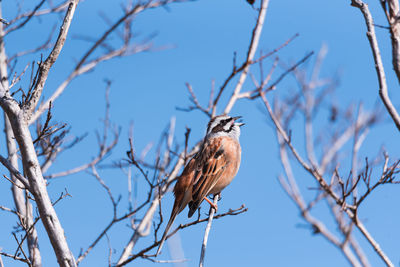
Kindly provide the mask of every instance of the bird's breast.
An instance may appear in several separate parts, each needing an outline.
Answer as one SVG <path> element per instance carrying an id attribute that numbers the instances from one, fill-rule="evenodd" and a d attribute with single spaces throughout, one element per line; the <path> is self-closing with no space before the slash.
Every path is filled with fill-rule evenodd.
<path id="1" fill-rule="evenodd" d="M 236 175 L 239 169 L 241 160 L 241 148 L 239 143 L 236 140 L 228 139 L 223 141 L 223 149 L 227 160 L 227 164 L 223 173 L 216 184 L 211 190 L 210 194 L 215 194 L 221 192 L 224 188 L 230 184 Z"/>

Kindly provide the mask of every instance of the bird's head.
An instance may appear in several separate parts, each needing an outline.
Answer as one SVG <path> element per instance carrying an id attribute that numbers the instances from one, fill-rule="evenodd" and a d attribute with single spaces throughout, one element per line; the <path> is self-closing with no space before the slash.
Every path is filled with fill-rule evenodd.
<path id="1" fill-rule="evenodd" d="M 245 124 L 241 122 L 237 122 L 237 120 L 241 118 L 241 116 L 233 117 L 228 116 L 230 115 L 220 115 L 211 119 L 209 123 L 208 122 L 207 133 L 207 137 L 229 136 L 238 140 L 240 135 L 240 127 L 244 125 Z"/>

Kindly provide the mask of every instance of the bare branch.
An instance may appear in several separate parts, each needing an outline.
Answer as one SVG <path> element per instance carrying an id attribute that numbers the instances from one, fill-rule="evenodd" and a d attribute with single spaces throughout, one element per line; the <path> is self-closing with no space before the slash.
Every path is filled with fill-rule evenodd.
<path id="1" fill-rule="evenodd" d="M 204 265 L 204 263 L 206 248 L 208 240 L 209 233 L 211 229 L 211 227 L 215 212 L 215 209 L 211 206 L 210 205 L 210 209 L 208 221 L 205 231 L 202 245 L 200 259 L 199 263 L 199 267 L 203 267 Z M 219 195 L 218 194 L 214 196 L 214 199 L 213 204 L 216 206 L 219 198 Z"/>
<path id="2" fill-rule="evenodd" d="M 40 267 L 42 262 L 41 259 L 41 254 L 38 245 L 38 237 L 36 229 L 32 226 L 34 225 L 33 218 L 33 211 L 32 204 L 29 202 L 26 191 L 23 187 L 23 183 L 10 172 L 12 184 L 13 182 L 12 191 L 13 197 L 16 209 L 16 213 L 19 219 L 20 224 L 26 233 L 29 252 L 29 259 L 33 267 Z M 10 121 L 6 113 L 4 113 L 4 129 L 6 140 L 8 156 L 8 160 L 13 168 L 18 171 L 18 151 L 14 135 Z M 5 51 L 4 43 L 2 42 L 0 49 L 0 73 L 2 78 L 1 82 L 5 91 L 9 91 L 10 87 L 8 79 L 2 79 L 8 76 L 7 69 L 7 57 Z M 13 79 L 12 83 L 17 82 L 26 70 L 26 68 L 19 77 Z M 2 26 L 0 28 L 0 33 L 4 32 Z M 2 10 L 0 8 L 0 15 Z"/>
<path id="3" fill-rule="evenodd" d="M 367 4 L 366 4 L 360 0 L 351 0 L 351 5 L 358 8 L 362 13 L 364 17 L 367 28 L 367 35 L 373 55 L 374 60 L 376 72 L 378 77 L 379 85 L 379 94 L 385 106 L 397 128 L 400 132 L 400 116 L 395 108 L 392 103 L 388 94 L 388 90 L 387 86 L 386 77 L 376 36 L 374 27 L 374 23 L 370 12 Z M 397 59 L 393 56 L 393 60 Z M 398 74 L 400 76 L 400 69 Z M 397 48 L 400 49 L 400 47 Z"/>
<path id="4" fill-rule="evenodd" d="M 394 266 L 380 247 L 378 243 L 369 233 L 359 220 L 358 209 L 363 200 L 376 188 L 380 185 L 398 183 L 394 178 L 394 174 L 400 171 L 398 167 L 399 161 L 388 167 L 388 158 L 386 154 L 382 175 L 375 184 L 371 182 L 371 168 L 367 159 L 365 169 L 359 176 L 357 166 L 358 152 L 368 132 L 369 128 L 377 122 L 376 112 L 364 113 L 360 107 L 354 122 L 351 110 L 347 110 L 347 114 L 336 111 L 334 120 L 330 122 L 330 128 L 339 118 L 345 122 L 339 126 L 339 132 L 333 135 L 332 144 L 327 144 L 329 149 L 321 155 L 321 166 L 316 165 L 316 155 L 320 154 L 315 153 L 314 139 L 311 128 L 318 113 L 318 109 L 326 95 L 326 89 L 322 90 L 319 96 L 315 97 L 315 89 L 327 83 L 316 78 L 321 64 L 316 61 L 311 80 L 306 82 L 306 73 L 295 71 L 294 73 L 300 86 L 300 91 L 304 96 L 300 101 L 298 93 L 288 97 L 281 105 L 276 97 L 273 110 L 266 96 L 267 91 L 259 90 L 259 94 L 262 99 L 275 128 L 280 149 L 281 160 L 287 179 L 280 177 L 281 185 L 299 208 L 302 216 L 310 225 L 315 233 L 321 234 L 331 243 L 340 249 L 348 261 L 354 266 L 369 266 L 365 254 L 352 236 L 353 228 L 357 228 L 382 259 L 389 266 Z M 287 154 L 286 149 L 290 151 L 297 163 L 318 182 L 316 199 L 307 204 L 302 197 L 294 177 Z M 343 242 L 325 227 L 323 222 L 311 216 L 310 211 L 322 198 L 328 202 L 339 228 L 340 232 L 343 237 Z M 304 117 L 304 135 L 306 139 L 306 159 L 301 156 L 292 141 L 292 133 L 290 129 L 290 123 L 298 112 Z M 337 153 L 350 138 L 354 139 L 352 150 L 352 169 L 347 179 L 341 179 L 338 170 Z M 324 176 L 328 163 L 336 167 L 331 176 L 330 184 L 325 180 Z M 359 197 L 357 192 L 360 181 L 364 181 L 366 189 Z M 351 194 L 352 198 L 352 205 L 347 199 Z M 320 132 L 326 136 L 326 131 Z M 255 82 L 256 86 L 260 83 Z"/>
<path id="5" fill-rule="evenodd" d="M 22 258 L 17 256 L 5 253 L 0 251 L 0 255 L 11 258 L 15 260 L 17 260 L 25 263 L 28 264 L 29 267 L 30 264 L 29 260 L 25 259 L 27 258 Z M 2 262 L 0 257 L 0 264 L 1 262 L 0 266 L 2 266 L 3 263 Z"/>
<path id="6" fill-rule="evenodd" d="M 30 190 L 29 182 L 28 179 L 23 176 L 19 171 L 15 169 L 7 159 L 0 155 L 0 161 L 12 174 L 15 177 L 23 184 L 26 189 Z"/>
<path id="7" fill-rule="evenodd" d="M 18 245 L 18 247 L 17 251 L 20 250 L 21 251 L 23 255 L 25 260 L 26 260 L 26 263 L 30 266 L 31 264 L 27 256 L 22 247 L 22 241 L 20 242 L 16 236 L 15 233 L 12 233 L 14 238 Z M 14 254 L 14 257 L 16 257 L 17 252 Z"/>
<path id="8" fill-rule="evenodd" d="M 30 12 L 26 16 L 24 21 L 17 25 L 9 29 L 8 29 L 4 32 L 4 36 L 11 32 L 23 27 L 23 26 L 29 22 L 32 17 L 33 17 L 40 7 L 44 4 L 45 0 L 41 0 L 37 6 Z M 9 23 L 9 24 L 14 23 L 14 20 Z"/>
<path id="9" fill-rule="evenodd" d="M 340 249 L 348 261 L 354 266 L 361 266 L 357 259 L 348 246 L 342 246 L 338 238 L 332 233 L 331 233 L 323 223 L 315 218 L 310 214 L 310 207 L 312 206 L 307 206 L 303 198 L 302 197 L 294 177 L 285 146 L 285 142 L 282 137 L 278 132 L 277 134 L 280 150 L 280 156 L 284 171 L 289 182 L 288 184 L 283 177 L 279 176 L 279 181 L 282 187 L 297 206 L 301 212 L 301 216 L 311 225 L 314 233 L 320 234 L 339 249 Z"/>
<path id="10" fill-rule="evenodd" d="M 53 65 L 57 59 L 64 45 L 69 29 L 73 17 L 75 12 L 76 7 L 79 1 L 77 0 L 70 0 L 68 8 L 62 24 L 60 30 L 57 40 L 51 52 L 47 58 L 44 62 L 40 64 L 39 69 L 39 75 L 33 90 L 31 94 L 25 103 L 24 109 L 25 117 L 28 122 L 40 98 L 45 84 L 50 70 Z"/>
<path id="11" fill-rule="evenodd" d="M 132 47 L 129 46 L 129 41 L 131 37 L 129 31 L 125 37 L 124 35 L 124 43 L 120 49 L 114 50 L 88 61 L 89 58 L 99 46 L 103 45 L 107 38 L 121 25 L 130 20 L 130 18 L 135 16 L 145 10 L 167 5 L 176 2 L 183 2 L 188 0 L 171 0 L 153 1 L 147 0 L 147 2 L 138 4 L 128 10 L 125 10 L 123 15 L 103 33 L 103 35 L 99 38 L 95 42 L 81 58 L 71 73 L 67 78 L 55 91 L 52 96 L 41 104 L 36 111 L 30 118 L 29 122 L 30 124 L 37 120 L 40 115 L 47 109 L 49 102 L 54 102 L 63 92 L 72 80 L 81 75 L 93 69 L 101 62 L 109 60 L 113 58 L 127 54 L 133 54 L 148 50 L 151 46 L 151 44 L 145 44 Z"/>
<path id="12" fill-rule="evenodd" d="M 399 5 L 399 1 L 397 0 L 389 0 L 387 1 L 386 1 L 389 8 L 389 12 L 384 8 L 385 13 L 390 27 L 389 26 L 390 31 L 392 46 L 392 65 L 398 80 L 400 83 L 400 35 L 399 12 L 400 10 Z M 382 6 L 384 7 L 385 6 L 382 2 Z"/>
<path id="13" fill-rule="evenodd" d="M 8 23 L 8 25 L 12 25 L 21 19 L 25 19 L 25 21 L 17 25 L 12 28 L 7 29 L 5 33 L 5 35 L 22 27 L 34 17 L 40 16 L 53 13 L 60 12 L 64 11 L 68 6 L 69 4 L 69 0 L 65 0 L 67 1 L 62 2 L 58 5 L 52 8 L 40 10 L 38 10 L 43 3 L 45 1 L 41 1 L 33 10 L 26 13 L 23 13 L 19 15 L 13 19 Z"/>
<path id="14" fill-rule="evenodd" d="M 15 54 L 9 57 L 10 58 L 6 61 L 9 63 L 10 63 L 17 60 L 19 58 L 23 56 L 35 53 L 41 51 L 46 50 L 54 46 L 51 42 L 53 35 L 56 29 L 56 27 L 55 25 L 49 34 L 48 38 L 42 44 L 35 48 L 23 51 L 18 52 Z M 20 79 L 15 80 L 13 79 L 12 83 L 11 81 L 10 90 L 19 80 Z M 26 71 L 24 69 L 24 71 L 20 76 Z M 27 67 L 29 64 L 28 62 Z"/>
<path id="15" fill-rule="evenodd" d="M 269 2 L 269 0 L 262 0 L 261 6 L 256 24 L 253 30 L 251 39 L 249 47 L 247 54 L 246 61 L 243 65 L 243 69 L 230 99 L 224 110 L 224 115 L 230 112 L 239 95 L 248 73 L 250 64 L 253 59 L 257 49 L 263 27 L 266 14 Z M 222 93 L 223 89 L 222 87 L 214 102 L 214 108 L 212 112 L 214 116 L 216 113 L 216 105 Z"/>
<path id="16" fill-rule="evenodd" d="M 20 216 L 22 215 L 18 214 L 18 212 L 9 208 L 4 206 L 0 206 L 0 208 L 1 210 L 9 212 L 15 214 L 19 216 Z"/>
<path id="17" fill-rule="evenodd" d="M 119 137 L 119 136 L 116 132 L 116 135 L 113 141 L 110 145 L 107 146 L 102 148 L 99 152 L 99 153 L 93 160 L 88 163 L 82 165 L 69 170 L 56 173 L 45 176 L 46 179 L 52 179 L 66 176 L 80 172 L 88 169 L 91 168 L 99 163 L 104 157 L 106 155 L 117 145 Z"/>
<path id="18" fill-rule="evenodd" d="M 0 22 L 6 25 L 7 25 L 11 24 L 5 20 L 6 19 L 0 18 Z"/>
<path id="19" fill-rule="evenodd" d="M 137 253 L 129 257 L 124 261 L 117 264 L 115 267 L 119 267 L 123 266 L 136 259 L 140 257 L 142 258 L 145 257 L 153 257 L 156 255 L 148 255 L 144 254 L 146 253 L 152 249 L 157 247 L 160 244 L 161 240 L 156 242 L 155 242 L 148 247 L 143 249 Z M 233 210 L 230 209 L 229 211 L 222 214 L 218 214 L 214 216 L 214 219 L 219 219 L 228 216 L 233 216 L 238 215 L 247 211 L 248 210 L 243 204 L 240 208 Z M 178 231 L 197 224 L 205 222 L 208 222 L 209 218 L 205 218 L 203 219 L 199 219 L 183 225 L 182 224 L 180 225 L 167 236 L 166 240 L 170 238 L 172 236 Z"/>
<path id="20" fill-rule="evenodd" d="M 394 265 L 387 256 L 382 250 L 380 246 L 374 239 L 362 223 L 358 218 L 355 218 L 354 222 L 357 227 L 363 235 L 366 238 L 373 248 L 382 259 L 385 263 L 386 265 L 390 267 L 394 267 Z"/>

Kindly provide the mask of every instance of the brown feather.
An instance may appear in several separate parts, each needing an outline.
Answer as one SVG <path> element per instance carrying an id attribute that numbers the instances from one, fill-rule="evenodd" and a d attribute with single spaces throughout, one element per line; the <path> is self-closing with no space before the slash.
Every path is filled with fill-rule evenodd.
<path id="1" fill-rule="evenodd" d="M 156 256 L 160 253 L 161 249 L 166 238 L 169 230 L 178 214 L 184 209 L 186 205 L 189 205 L 189 212 L 188 216 L 191 217 L 201 204 L 205 197 L 211 194 L 216 194 L 222 191 L 232 180 L 236 174 L 239 168 L 241 156 L 241 150 L 239 142 L 235 139 L 224 136 L 220 136 L 205 140 L 200 150 L 189 162 L 185 167 L 174 188 L 175 201 L 168 224 L 163 235 Z"/>
<path id="2" fill-rule="evenodd" d="M 194 173 L 188 170 L 193 169 L 194 160 L 192 159 L 186 166 L 182 174 L 178 179 L 177 183 L 175 184 L 174 191 L 175 199 L 172 211 L 171 212 L 170 218 L 167 225 L 159 245 L 156 255 L 157 256 L 160 252 L 167 237 L 168 232 L 174 221 L 176 217 L 185 207 L 191 200 L 192 196 L 192 182 Z"/>
<path id="3" fill-rule="evenodd" d="M 220 178 L 224 175 L 225 170 L 230 163 L 224 150 L 225 149 L 223 145 L 221 145 L 227 141 L 227 139 L 223 137 L 212 138 L 208 143 L 204 145 L 200 155 L 202 156 L 198 158 L 198 166 L 197 170 L 202 174 L 198 175 L 198 180 L 194 180 L 193 189 L 193 195 L 192 197 L 193 201 L 189 203 L 189 211 L 188 216 L 191 217 L 201 204 L 205 197 L 209 195 L 211 191 L 218 182 Z M 200 169 L 201 165 L 204 167 Z"/>

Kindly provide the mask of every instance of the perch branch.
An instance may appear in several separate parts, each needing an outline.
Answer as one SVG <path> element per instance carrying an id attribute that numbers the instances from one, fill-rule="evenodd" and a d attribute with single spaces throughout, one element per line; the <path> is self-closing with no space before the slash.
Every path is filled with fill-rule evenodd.
<path id="1" fill-rule="evenodd" d="M 211 227 L 215 212 L 215 209 L 211 206 L 210 205 L 210 209 L 208 221 L 205 231 L 202 245 L 201 250 L 200 260 L 199 263 L 199 267 L 203 267 L 204 265 L 204 263 L 206 248 L 208 240 L 209 233 L 211 229 Z M 218 194 L 214 196 L 214 199 L 213 204 L 216 206 L 219 198 L 219 195 Z"/>

